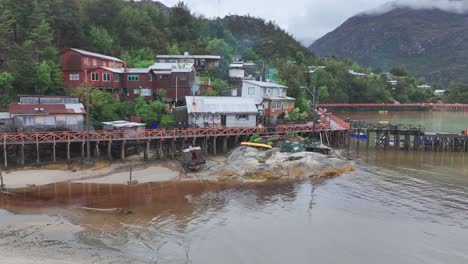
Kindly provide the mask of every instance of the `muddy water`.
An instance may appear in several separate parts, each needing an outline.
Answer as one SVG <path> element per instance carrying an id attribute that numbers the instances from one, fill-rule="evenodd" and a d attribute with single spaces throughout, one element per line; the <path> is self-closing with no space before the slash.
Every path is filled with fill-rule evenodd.
<path id="1" fill-rule="evenodd" d="M 351 155 L 356 159 L 357 171 L 329 180 L 252 185 L 228 184 L 209 184 L 197 182 L 144 184 L 132 187 L 84 184 L 60 184 L 20 191 L 14 196 L 0 198 L 0 207 L 22 215 L 1 212 L 0 217 L 0 256 L 15 257 L 22 256 L 45 263 L 56 261 L 60 263 L 205 263 L 441 263 L 468 263 L 468 155 L 459 153 L 441 153 L 367 152 L 358 154 L 352 151 Z M 81 207 L 106 208 L 122 208 L 124 212 L 116 213 L 85 210 Z M 468 122 L 463 117 L 459 122 L 465 122 L 452 129 L 458 129 Z"/>

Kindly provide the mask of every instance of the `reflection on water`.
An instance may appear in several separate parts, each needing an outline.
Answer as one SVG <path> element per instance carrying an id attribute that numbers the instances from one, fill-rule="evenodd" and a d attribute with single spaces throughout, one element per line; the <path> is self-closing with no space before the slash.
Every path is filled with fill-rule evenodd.
<path id="1" fill-rule="evenodd" d="M 33 188 L 9 198 L 0 197 L 0 207 L 16 212 L 61 215 L 85 228 L 75 238 L 80 247 L 72 248 L 80 254 L 90 254 L 97 263 L 312 263 L 468 263 L 468 155 L 464 153 L 435 153 L 392 151 L 351 151 L 351 157 L 357 160 L 357 171 L 329 180 L 248 185 L 233 183 L 212 183 L 190 182 L 145 184 L 133 187 L 112 185 L 74 184 L 61 184 L 40 188 Z M 80 207 L 130 209 L 134 214 L 118 214 L 85 210 Z M 0 229 L 8 231 L 14 224 L 3 224 L 0 219 Z M 8 240 L 0 236 L 0 249 L 8 246 Z"/>

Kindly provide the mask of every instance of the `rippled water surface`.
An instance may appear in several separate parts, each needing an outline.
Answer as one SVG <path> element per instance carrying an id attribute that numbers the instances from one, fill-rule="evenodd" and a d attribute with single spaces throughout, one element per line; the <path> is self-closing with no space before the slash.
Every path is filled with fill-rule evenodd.
<path id="1" fill-rule="evenodd" d="M 83 228 L 68 244 L 80 254 L 88 256 L 99 263 L 336 263 L 468 263 L 468 155 L 463 153 L 381 152 L 362 152 L 357 154 L 351 150 L 350 156 L 356 159 L 358 170 L 336 178 L 327 180 L 247 186 L 223 184 L 183 183 L 147 184 L 132 188 L 111 186 L 85 185 L 56 185 L 37 191 L 34 195 L 42 197 L 41 201 L 31 201 L 26 195 L 18 199 L 1 201 L 0 206 L 9 210 L 64 215 L 67 219 Z M 82 210 L 82 206 L 106 208 L 118 207 L 133 210 L 133 214 L 112 214 Z M 0 248 L 7 247 L 5 238 L 0 238 Z M 11 222 L 7 228 L 16 229 Z M 23 248 L 36 247 L 34 243 Z M 463 117 L 460 122 L 468 122 Z M 48 209 L 38 209 L 39 205 Z"/>

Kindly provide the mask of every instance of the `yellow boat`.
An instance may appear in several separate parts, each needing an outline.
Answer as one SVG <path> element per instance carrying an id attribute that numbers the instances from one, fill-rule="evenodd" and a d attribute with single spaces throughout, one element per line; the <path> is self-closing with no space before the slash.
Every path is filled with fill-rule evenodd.
<path id="1" fill-rule="evenodd" d="M 241 146 L 258 147 L 263 148 L 272 149 L 272 146 L 265 144 L 255 143 L 247 142 L 243 142 L 242 141 Z"/>

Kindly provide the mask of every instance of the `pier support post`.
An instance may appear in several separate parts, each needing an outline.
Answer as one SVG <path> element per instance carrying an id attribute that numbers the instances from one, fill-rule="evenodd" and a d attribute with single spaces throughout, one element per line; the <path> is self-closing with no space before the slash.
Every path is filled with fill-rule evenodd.
<path id="1" fill-rule="evenodd" d="M 101 155 L 99 146 L 99 142 L 97 142 L 99 141 L 95 142 L 95 157 L 100 157 Z"/>
<path id="2" fill-rule="evenodd" d="M 71 157 L 70 148 L 70 142 L 67 142 L 67 161 L 70 161 Z"/>
<path id="3" fill-rule="evenodd" d="M 107 153 L 109 161 L 112 161 L 112 141 L 109 141 L 107 147 Z"/>
<path id="4" fill-rule="evenodd" d="M 176 147 L 175 142 L 175 138 L 171 140 L 171 159 L 174 159 L 175 157 Z"/>
<path id="5" fill-rule="evenodd" d="M 215 136 L 213 139 L 213 154 L 216 155 L 217 153 L 217 144 L 216 146 L 217 141 L 217 137 Z"/>
<path id="6" fill-rule="evenodd" d="M 192 141 L 192 147 L 196 147 L 196 139 L 198 138 L 194 137 Z"/>
<path id="7" fill-rule="evenodd" d="M 81 147 L 81 160 L 84 161 L 85 157 L 85 142 L 82 142 Z"/>
<path id="8" fill-rule="evenodd" d="M 162 161 L 163 157 L 163 140 L 160 140 L 158 144 L 158 151 L 159 157 Z"/>
<path id="9" fill-rule="evenodd" d="M 38 141 L 36 141 L 36 163 L 39 164 L 40 162 L 40 146 Z"/>
<path id="10" fill-rule="evenodd" d="M 53 146 L 53 152 L 52 159 L 55 164 L 56 160 L 56 144 L 54 141 Z"/>
<path id="11" fill-rule="evenodd" d="M 7 168 L 8 166 L 7 150 L 7 146 L 5 141 L 3 145 L 4 161 L 4 167 Z"/>
<path id="12" fill-rule="evenodd" d="M 24 151 L 25 146 L 23 143 L 21 146 L 21 165 L 24 166 L 25 164 L 25 149 Z"/>
<path id="13" fill-rule="evenodd" d="M 122 141 L 121 148 L 121 160 L 124 161 L 125 161 L 126 151 L 126 142 L 124 141 Z"/>
<path id="14" fill-rule="evenodd" d="M 144 153 L 144 160 L 147 161 L 149 160 L 150 146 L 150 141 L 149 139 L 146 143 L 146 147 Z"/>
<path id="15" fill-rule="evenodd" d="M 223 153 L 227 153 L 228 145 L 228 137 L 224 137 L 223 140 Z"/>

